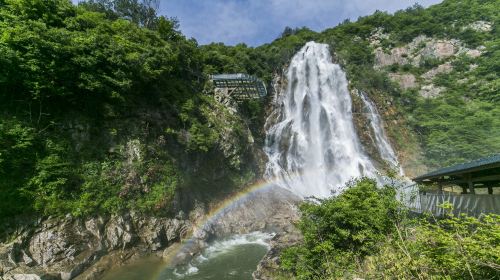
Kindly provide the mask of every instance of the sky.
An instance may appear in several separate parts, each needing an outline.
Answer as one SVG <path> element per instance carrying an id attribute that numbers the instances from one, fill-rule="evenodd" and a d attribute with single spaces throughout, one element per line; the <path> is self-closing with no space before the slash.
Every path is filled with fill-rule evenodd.
<path id="1" fill-rule="evenodd" d="M 293 28 L 305 26 L 316 31 L 321 31 L 327 28 L 333 27 L 347 18 L 355 20 L 360 16 L 370 15 L 377 10 L 392 12 L 408 7 L 417 2 L 424 7 L 441 2 L 440 0 L 161 0 L 159 13 L 171 17 L 175 17 L 179 20 L 181 32 L 189 38 L 193 37 L 201 44 L 207 44 L 213 42 L 222 42 L 229 45 L 244 43 L 251 46 L 256 46 L 273 41 L 279 36 L 287 25 Z"/>

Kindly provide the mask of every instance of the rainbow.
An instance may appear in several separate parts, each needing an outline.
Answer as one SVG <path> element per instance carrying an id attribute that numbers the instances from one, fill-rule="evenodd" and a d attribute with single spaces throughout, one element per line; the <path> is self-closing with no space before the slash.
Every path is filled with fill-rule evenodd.
<path id="1" fill-rule="evenodd" d="M 198 228 L 202 229 L 211 224 L 221 217 L 229 210 L 234 206 L 246 200 L 253 194 L 260 191 L 264 191 L 271 188 L 272 186 L 276 186 L 278 180 L 274 180 L 268 181 L 260 180 L 255 183 L 232 195 L 218 203 L 218 205 L 205 215 L 205 218 L 196 223 L 197 227 Z"/>
<path id="2" fill-rule="evenodd" d="M 279 179 L 275 179 L 271 180 L 260 180 L 238 192 L 221 201 L 209 212 L 204 217 L 204 218 L 195 223 L 193 227 L 193 231 L 190 236 L 182 241 L 180 247 L 179 245 L 165 258 L 167 266 L 171 265 L 180 252 L 184 251 L 189 252 L 192 247 L 197 245 L 193 235 L 198 230 L 203 230 L 208 228 L 212 224 L 220 218 L 233 207 L 247 200 L 251 195 L 261 191 L 265 191 L 273 187 L 278 185 Z"/>

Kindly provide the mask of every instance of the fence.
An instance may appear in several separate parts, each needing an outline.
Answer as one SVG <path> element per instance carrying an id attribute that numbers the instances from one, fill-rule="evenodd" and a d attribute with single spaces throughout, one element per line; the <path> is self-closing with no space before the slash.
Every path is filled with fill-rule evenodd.
<path id="1" fill-rule="evenodd" d="M 439 206 L 446 202 L 452 204 L 453 208 L 453 214 L 457 215 L 464 213 L 473 216 L 478 216 L 483 213 L 495 213 L 500 214 L 500 195 L 480 194 L 457 194 L 445 192 L 443 193 L 425 193 L 419 192 L 416 185 L 412 185 L 404 188 L 403 195 L 400 196 L 402 200 L 413 212 L 420 213 L 429 212 L 437 216 L 441 216 L 450 210 L 447 210 Z"/>

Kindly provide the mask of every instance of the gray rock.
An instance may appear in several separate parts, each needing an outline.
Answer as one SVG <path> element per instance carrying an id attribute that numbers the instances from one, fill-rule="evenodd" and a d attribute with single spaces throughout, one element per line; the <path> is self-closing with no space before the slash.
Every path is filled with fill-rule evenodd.
<path id="1" fill-rule="evenodd" d="M 4 260 L 0 260 L 0 276 L 7 273 L 15 268 L 17 264 L 12 264 L 11 262 Z"/>
<path id="2" fill-rule="evenodd" d="M 440 65 L 430 70 L 422 75 L 422 79 L 423 78 L 427 80 L 432 80 L 435 76 L 439 74 L 448 73 L 452 71 L 453 70 L 453 66 L 449 62 Z"/>
<path id="3" fill-rule="evenodd" d="M 470 49 L 465 52 L 466 55 L 472 57 L 472 58 L 476 58 L 482 55 L 482 51 L 479 49 Z"/>
<path id="4" fill-rule="evenodd" d="M 31 240 L 29 247 L 29 251 L 32 257 L 38 264 L 45 265 L 58 261 L 65 257 L 64 253 L 68 246 L 68 242 L 67 237 L 64 232 L 55 227 L 51 229 L 45 230 L 35 234 Z"/>
<path id="5" fill-rule="evenodd" d="M 441 92 L 445 90 L 443 87 L 438 87 L 432 84 L 428 84 L 430 85 L 424 85 L 419 91 L 419 93 L 422 97 L 427 98 L 434 98 L 438 96 Z"/>
<path id="6" fill-rule="evenodd" d="M 183 221 L 176 219 L 171 219 L 165 224 L 165 228 L 166 236 L 168 242 L 173 242 L 179 239 L 179 237 L 183 237 L 189 225 L 187 224 Z"/>
<path id="7" fill-rule="evenodd" d="M 32 266 L 36 264 L 34 260 L 23 250 L 22 253 L 22 258 L 24 263 L 28 266 Z"/>
<path id="8" fill-rule="evenodd" d="M 268 189 L 253 193 L 241 201 L 236 203 L 229 209 L 222 213 L 219 218 L 215 219 L 211 227 L 212 235 L 216 237 L 223 237 L 235 233 L 242 234 L 255 231 L 274 232 L 282 232 L 295 221 L 299 219 L 299 213 L 297 207 L 298 202 L 302 200 L 289 191 L 278 187 L 273 187 Z M 207 226 L 203 228 L 207 231 Z"/>
<path id="9" fill-rule="evenodd" d="M 476 21 L 464 27 L 463 29 L 467 29 L 467 28 L 471 29 L 475 31 L 482 32 L 489 32 L 492 30 L 493 26 L 494 25 L 490 22 L 484 21 Z"/>
<path id="10" fill-rule="evenodd" d="M 280 269 L 280 257 L 281 253 L 284 249 L 297 244 L 302 241 L 303 238 L 299 231 L 294 227 L 288 231 L 284 232 L 278 234 L 273 237 L 270 243 L 270 249 L 263 258 L 258 265 L 256 271 L 252 275 L 254 280 L 270 280 L 274 279 L 275 272 Z"/>
<path id="11" fill-rule="evenodd" d="M 147 244 L 152 251 L 156 251 L 163 248 L 167 245 L 167 239 L 165 231 L 165 225 L 167 222 L 165 219 L 151 218 L 149 219 L 141 219 L 137 224 L 138 230 L 137 230 L 141 240 L 146 244 Z"/>
<path id="12" fill-rule="evenodd" d="M 7 244 L 0 244 L 0 278 L 7 279 L 29 279 L 34 275 L 42 279 L 74 279 L 88 271 L 93 272 L 81 279 L 98 279 L 107 266 L 108 270 L 115 262 L 99 261 L 105 256 L 113 255 L 123 263 L 128 257 L 140 252 L 153 252 L 162 249 L 186 236 L 191 225 L 187 220 L 168 218 L 158 218 L 143 216 L 133 213 L 121 215 L 117 215 L 110 218 L 96 217 L 84 220 L 74 218 L 70 216 L 63 218 L 49 218 L 39 223 L 21 238 L 16 238 L 14 242 Z M 186 254 L 191 255 L 192 251 Z M 96 269 L 92 268 L 97 265 Z"/>
<path id="13" fill-rule="evenodd" d="M 101 217 L 93 217 L 95 218 L 91 218 L 86 221 L 85 222 L 85 228 L 96 237 L 99 238 L 101 238 L 103 233 L 104 223 L 105 225 L 105 220 Z"/>
<path id="14" fill-rule="evenodd" d="M 41 277 L 35 274 L 15 274 L 10 276 L 9 276 L 4 279 L 8 280 L 43 280 Z"/>
<path id="15" fill-rule="evenodd" d="M 133 231 L 133 226 L 129 215 L 118 215 L 111 218 L 106 227 L 105 232 L 106 242 L 106 246 L 110 249 L 123 249 L 128 247 L 136 241 L 137 237 Z"/>
<path id="16" fill-rule="evenodd" d="M 432 40 L 428 42 L 427 41 L 426 45 L 419 53 L 422 57 L 427 58 L 437 58 L 441 59 L 449 57 L 453 55 L 458 52 L 460 43 L 458 40 Z"/>
<path id="17" fill-rule="evenodd" d="M 375 50 L 375 64 L 376 68 L 380 68 L 386 66 L 394 64 L 404 65 L 405 64 L 410 64 L 411 60 L 409 56 L 410 50 L 406 47 L 400 47 L 392 49 L 387 53 L 380 47 Z"/>
<path id="18" fill-rule="evenodd" d="M 395 64 L 401 65 L 410 64 L 418 68 L 423 60 L 430 58 L 437 59 L 445 59 L 461 53 L 466 53 L 467 50 L 460 41 L 455 39 L 445 40 L 440 40 L 429 38 L 425 36 L 418 36 L 413 39 L 413 41 L 403 46 L 385 50 L 381 47 L 377 47 L 374 51 L 375 58 L 374 65 L 374 69 L 380 69 Z M 477 55 L 477 52 L 471 52 L 471 56 Z"/>
<path id="19" fill-rule="evenodd" d="M 399 84 L 399 85 L 403 90 L 413 88 L 417 87 L 415 75 L 411 74 L 405 74 L 393 73 L 389 73 L 389 78 L 393 81 Z"/>

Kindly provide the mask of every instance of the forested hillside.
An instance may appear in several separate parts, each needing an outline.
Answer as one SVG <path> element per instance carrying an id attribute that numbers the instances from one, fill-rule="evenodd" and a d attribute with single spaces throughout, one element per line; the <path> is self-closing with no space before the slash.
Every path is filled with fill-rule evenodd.
<path id="1" fill-rule="evenodd" d="M 193 39 L 187 39 L 177 30 L 178 24 L 175 20 L 156 15 L 154 9 L 137 1 L 115 1 L 130 5 L 124 7 L 108 5 L 110 1 L 91 1 L 75 6 L 68 0 L 0 0 L 0 201 L 0 218 L 15 214 L 36 212 L 49 215 L 71 213 L 76 216 L 132 209 L 148 212 L 168 213 L 174 208 L 179 209 L 193 199 L 178 194 L 180 189 L 186 194 L 208 198 L 235 188 L 253 178 L 258 171 L 253 161 L 251 136 L 242 116 L 234 114 L 213 99 L 203 74 L 206 67 L 203 52 Z"/>
<path id="2" fill-rule="evenodd" d="M 401 157 L 408 167 L 424 165 L 432 168 L 471 159 L 500 151 L 500 97 L 498 89 L 500 65 L 498 0 L 448 0 L 426 9 L 416 5 L 393 15 L 381 12 L 317 33 L 305 28 L 288 28 L 272 43 L 253 48 L 245 45 L 227 46 L 218 43 L 202 46 L 180 34 L 176 20 L 156 15 L 154 8 L 137 1 L 120 1 L 133 6 L 112 5 L 113 1 L 89 1 L 74 7 L 69 0 L 0 0 L 0 217 L 29 213 L 88 215 L 97 212 L 109 213 L 127 209 L 167 212 L 189 200 L 185 194 L 204 197 L 229 191 L 250 181 L 260 172 L 257 163 L 259 156 L 253 149 L 254 141 L 262 145 L 263 104 L 246 103 L 241 105 L 236 115 L 213 99 L 206 75 L 223 72 L 244 72 L 258 76 L 270 84 L 274 74 L 281 72 L 293 54 L 306 42 L 312 40 L 329 44 L 336 60 L 346 69 L 351 88 L 367 92 L 382 111 L 390 135 Z"/>

